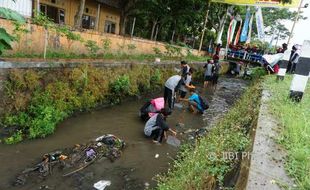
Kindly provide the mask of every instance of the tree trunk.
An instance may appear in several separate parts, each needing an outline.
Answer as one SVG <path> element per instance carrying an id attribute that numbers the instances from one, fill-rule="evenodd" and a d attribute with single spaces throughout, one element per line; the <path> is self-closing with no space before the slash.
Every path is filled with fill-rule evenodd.
<path id="1" fill-rule="evenodd" d="M 156 42 L 157 38 L 159 29 L 159 24 L 157 24 L 155 35 L 154 39 Z"/>
<path id="2" fill-rule="evenodd" d="M 174 23 L 173 32 L 171 38 L 171 44 L 174 40 L 174 39 L 176 28 L 176 19 Z"/>
<path id="3" fill-rule="evenodd" d="M 81 28 L 82 23 L 82 19 L 84 11 L 85 5 L 85 0 L 80 0 L 80 3 L 78 11 L 75 16 L 75 25 L 74 23 L 75 28 L 79 29 L 80 28 Z"/>
<path id="4" fill-rule="evenodd" d="M 40 12 L 40 0 L 37 0 L 36 3 L 36 14 L 38 15 Z"/>
<path id="5" fill-rule="evenodd" d="M 121 11 L 121 14 L 119 26 L 119 34 L 121 35 L 125 35 L 125 31 L 127 19 L 127 16 L 124 11 Z"/>
<path id="6" fill-rule="evenodd" d="M 219 29 L 220 30 L 216 33 L 218 34 L 216 40 L 215 44 L 216 42 L 216 44 L 220 43 L 223 32 L 227 18 L 228 14 L 228 8 L 225 14 L 221 19 Z"/>
<path id="7" fill-rule="evenodd" d="M 95 23 L 95 30 L 99 31 L 99 25 L 100 13 L 101 5 L 102 4 L 98 3 L 97 8 L 97 13 Z"/>
<path id="8" fill-rule="evenodd" d="M 157 23 L 157 19 L 153 21 L 153 25 L 152 28 L 150 40 L 153 40 L 155 30 Z"/>

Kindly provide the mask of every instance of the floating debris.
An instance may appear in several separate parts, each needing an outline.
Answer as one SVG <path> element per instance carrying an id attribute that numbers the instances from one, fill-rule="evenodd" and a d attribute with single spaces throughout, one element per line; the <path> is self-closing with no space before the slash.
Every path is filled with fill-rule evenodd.
<path id="1" fill-rule="evenodd" d="M 97 182 L 92 186 L 96 189 L 99 190 L 104 190 L 106 187 L 111 185 L 111 181 L 103 180 L 101 180 Z"/>
<path id="2" fill-rule="evenodd" d="M 74 147 L 56 151 L 49 153 L 43 155 L 40 162 L 34 166 L 26 169 L 20 174 L 17 176 L 14 182 L 14 185 L 25 185 L 26 181 L 37 182 L 44 179 L 53 174 L 53 169 L 58 169 L 59 173 L 64 177 L 69 176 L 82 170 L 103 157 L 107 158 L 112 162 L 121 156 L 121 151 L 125 146 L 124 141 L 113 135 L 109 134 L 99 137 L 85 145 L 76 144 Z"/>

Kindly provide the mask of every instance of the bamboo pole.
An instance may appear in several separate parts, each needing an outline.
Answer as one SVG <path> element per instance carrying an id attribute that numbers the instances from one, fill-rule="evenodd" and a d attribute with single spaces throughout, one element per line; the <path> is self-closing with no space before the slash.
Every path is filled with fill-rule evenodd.
<path id="1" fill-rule="evenodd" d="M 296 17 L 292 27 L 291 32 L 288 39 L 287 44 L 288 46 L 293 35 L 293 33 L 295 26 L 298 21 L 299 17 L 303 2 L 303 0 L 301 0 L 299 5 Z"/>

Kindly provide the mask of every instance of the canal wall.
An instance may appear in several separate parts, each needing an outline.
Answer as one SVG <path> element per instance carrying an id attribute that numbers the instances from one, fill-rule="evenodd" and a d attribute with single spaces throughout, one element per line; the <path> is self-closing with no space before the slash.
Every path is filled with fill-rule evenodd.
<path id="1" fill-rule="evenodd" d="M 0 105 L 0 115 L 4 115 L 2 114 L 5 113 L 5 103 L 4 105 L 5 97 L 4 93 L 5 89 L 5 84 L 8 78 L 9 72 L 17 70 L 24 72 L 31 70 L 40 71 L 65 70 L 63 69 L 71 70 L 79 67 L 83 64 L 89 64 L 96 68 L 103 70 L 109 68 L 113 68 L 113 70 L 131 70 L 134 65 L 147 65 L 151 67 L 154 67 L 168 70 L 172 68 L 179 68 L 180 62 L 173 61 L 153 62 L 144 62 L 124 61 L 120 62 L 116 61 L 108 61 L 104 62 L 100 61 L 101 62 L 95 61 L 89 62 L 73 61 L 65 61 L 43 62 L 14 62 L 0 61 L 0 98 L 1 96 Z M 202 67 L 205 63 L 199 62 L 189 64 L 196 68 L 197 74 L 195 75 L 202 75 Z M 229 65 L 227 62 L 222 62 L 221 73 L 226 73 L 228 69 Z"/>

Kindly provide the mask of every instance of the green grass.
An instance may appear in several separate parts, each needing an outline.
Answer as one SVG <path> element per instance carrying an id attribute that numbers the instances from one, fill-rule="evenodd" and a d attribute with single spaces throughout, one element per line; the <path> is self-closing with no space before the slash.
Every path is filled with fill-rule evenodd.
<path id="1" fill-rule="evenodd" d="M 174 161 L 173 166 L 166 175 L 159 177 L 158 189 L 163 190 L 196 189 L 194 190 L 211 189 L 224 187 L 224 179 L 227 174 L 235 168 L 239 160 L 235 159 L 227 159 L 226 154 L 231 153 L 240 153 L 250 148 L 250 138 L 248 132 L 249 129 L 256 125 L 259 109 L 261 93 L 260 82 L 255 82 L 254 86 L 249 87 L 242 97 L 219 123 L 204 137 L 195 146 L 185 145 L 179 153 L 178 158 Z"/>
<path id="2" fill-rule="evenodd" d="M 137 61 L 153 61 L 158 57 L 162 59 L 160 60 L 173 60 L 180 61 L 178 60 L 194 61 L 201 62 L 205 61 L 209 58 L 208 57 L 202 56 L 197 56 L 189 54 L 190 55 L 184 56 L 175 56 L 175 57 L 163 55 L 147 54 L 133 54 L 117 53 L 113 54 L 109 53 L 103 54 L 76 54 L 72 53 L 56 52 L 52 52 L 48 51 L 46 55 L 47 60 L 48 59 L 104 59 L 120 61 L 124 60 Z M 43 54 L 30 54 L 19 52 L 14 54 L 9 54 L 2 56 L 5 58 L 43 58 Z"/>
<path id="3" fill-rule="evenodd" d="M 268 76 L 265 80 L 265 88 L 271 92 L 272 96 L 270 102 L 270 107 L 271 111 L 278 119 L 280 123 L 281 127 L 281 131 L 279 135 L 278 142 L 286 148 L 288 155 L 286 162 L 286 169 L 289 175 L 294 178 L 294 180 L 299 190 L 310 190 L 310 88 L 309 83 L 303 98 L 300 103 L 294 103 L 288 98 L 291 80 L 292 80 L 292 76 L 286 76 L 285 80 L 277 83 L 274 76 Z"/>

